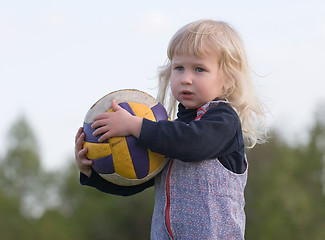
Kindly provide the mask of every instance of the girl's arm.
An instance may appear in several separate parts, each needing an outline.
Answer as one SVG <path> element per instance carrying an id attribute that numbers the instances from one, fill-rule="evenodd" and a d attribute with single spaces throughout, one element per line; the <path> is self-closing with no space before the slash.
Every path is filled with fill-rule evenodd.
<path id="1" fill-rule="evenodd" d="M 244 150 L 244 144 L 242 136 L 242 132 L 239 118 L 233 109 L 229 106 L 225 104 L 221 104 L 209 109 L 199 121 L 192 121 L 188 124 L 180 121 L 176 121 L 172 122 L 166 121 L 153 122 L 145 119 L 143 121 L 141 133 L 138 140 L 140 144 L 146 145 L 151 151 L 155 152 L 184 161 L 196 161 L 204 159 L 218 158 Z"/>
<path id="2" fill-rule="evenodd" d="M 165 120 L 155 122 L 137 117 L 132 115 L 122 108 L 113 100 L 112 107 L 115 112 L 101 114 L 96 117 L 94 122 L 91 128 L 97 128 L 94 132 L 94 136 L 103 134 L 99 140 L 103 141 L 110 137 L 132 135 L 138 138 L 138 142 L 147 147 L 152 151 L 174 158 L 185 161 L 195 161 L 220 157 L 240 151 L 244 148 L 244 143 L 242 137 L 242 133 L 240 121 L 235 111 L 228 104 L 221 104 L 211 108 L 207 111 L 199 121 L 192 121 L 188 124 L 184 122 L 178 121 L 173 122 Z"/>

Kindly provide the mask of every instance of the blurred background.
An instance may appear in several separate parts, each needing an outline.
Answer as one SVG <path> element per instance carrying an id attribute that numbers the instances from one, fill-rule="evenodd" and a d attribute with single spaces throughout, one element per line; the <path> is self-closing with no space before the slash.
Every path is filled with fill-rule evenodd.
<path id="1" fill-rule="evenodd" d="M 249 163 L 249 176 L 246 191 L 247 239 L 325 239 L 325 106 L 325 78 L 323 72 L 325 68 L 325 2 L 320 0 L 303 1 L 279 0 L 268 2 L 250 0 L 246 1 L 196 1 L 188 0 L 155 2 L 146 0 L 113 2 L 100 0 L 42 1 L 0 0 L 0 101 L 2 112 L 0 126 L 0 239 L 149 239 L 150 225 L 153 203 L 153 188 L 131 197 L 120 197 L 104 194 L 90 188 L 79 186 L 79 174 L 74 163 L 74 137 L 86 113 L 93 103 L 111 91 L 127 88 L 135 88 L 156 96 L 157 90 L 156 76 L 158 67 L 165 63 L 168 41 L 178 29 L 189 22 L 204 18 L 227 21 L 239 32 L 245 44 L 258 90 L 268 109 L 267 119 L 271 137 L 268 143 L 248 151 Z"/>

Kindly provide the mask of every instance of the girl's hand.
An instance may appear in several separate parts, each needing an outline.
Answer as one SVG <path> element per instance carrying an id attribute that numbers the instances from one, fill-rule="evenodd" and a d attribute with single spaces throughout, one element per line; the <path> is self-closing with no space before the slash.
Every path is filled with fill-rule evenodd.
<path id="1" fill-rule="evenodd" d="M 94 118 L 94 123 L 92 124 L 92 128 L 97 129 L 93 133 L 94 136 L 99 136 L 97 135 L 103 134 L 97 141 L 102 142 L 106 140 L 111 137 L 124 136 L 132 135 L 138 138 L 140 134 L 143 119 L 137 116 L 133 116 L 127 111 L 118 105 L 116 101 L 112 99 L 112 107 L 114 112 L 100 114 Z"/>
<path id="2" fill-rule="evenodd" d="M 76 135 L 75 140 L 75 160 L 78 168 L 80 172 L 81 172 L 87 176 L 90 177 L 90 176 L 92 172 L 92 168 L 93 162 L 86 157 L 86 154 L 88 150 L 87 148 L 83 148 L 83 143 L 85 138 L 85 134 L 83 133 L 83 129 L 84 128 L 80 127 Z"/>

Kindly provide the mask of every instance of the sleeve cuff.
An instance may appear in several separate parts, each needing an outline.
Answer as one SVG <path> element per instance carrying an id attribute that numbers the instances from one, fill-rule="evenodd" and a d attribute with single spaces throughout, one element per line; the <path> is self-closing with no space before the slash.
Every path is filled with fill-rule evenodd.
<path id="1" fill-rule="evenodd" d="M 155 136 L 154 132 L 156 132 L 156 122 L 154 122 L 144 118 L 143 121 L 139 138 L 138 137 L 138 141 L 140 144 L 149 145 L 148 143 L 150 143 L 153 141 L 152 136 Z"/>
<path id="2" fill-rule="evenodd" d="M 90 177 L 89 177 L 86 175 L 80 172 L 80 184 L 83 185 L 91 186 L 95 186 L 95 184 L 98 178 L 100 178 L 100 177 L 97 173 L 96 174 L 93 170 Z"/>

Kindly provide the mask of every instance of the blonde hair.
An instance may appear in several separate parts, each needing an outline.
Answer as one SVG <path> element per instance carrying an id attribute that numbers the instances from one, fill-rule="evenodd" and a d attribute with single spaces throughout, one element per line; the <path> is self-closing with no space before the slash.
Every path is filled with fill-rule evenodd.
<path id="1" fill-rule="evenodd" d="M 158 84 L 159 88 L 158 93 L 158 99 L 168 110 L 170 116 L 174 117 L 176 112 L 177 102 L 171 93 L 170 89 L 171 61 L 175 55 L 191 54 L 200 57 L 210 54 L 215 54 L 218 58 L 219 70 L 220 78 L 228 88 L 224 90 L 224 96 L 220 96 L 228 99 L 231 105 L 236 111 L 240 119 L 245 140 L 247 147 L 253 147 L 257 143 L 263 143 L 266 139 L 265 116 L 264 107 L 256 93 L 252 80 L 243 43 L 240 37 L 234 29 L 228 24 L 222 21 L 204 20 L 200 20 L 184 26 L 173 36 L 169 44 L 167 52 L 168 59 L 164 66 L 159 69 Z"/>

